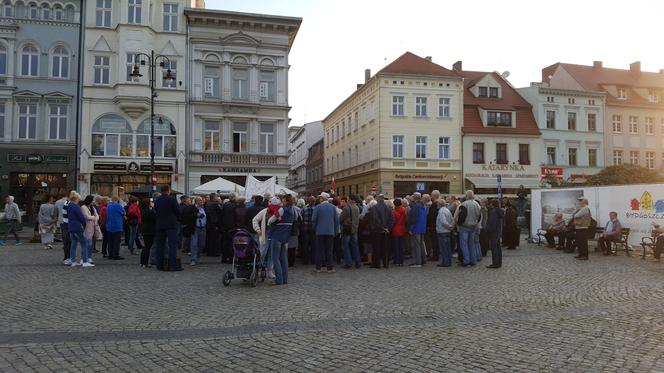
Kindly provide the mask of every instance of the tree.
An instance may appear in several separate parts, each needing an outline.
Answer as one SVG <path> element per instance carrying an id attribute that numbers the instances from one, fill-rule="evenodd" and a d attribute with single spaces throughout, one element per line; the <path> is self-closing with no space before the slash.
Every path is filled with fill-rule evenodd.
<path id="1" fill-rule="evenodd" d="M 598 173 L 588 178 L 587 184 L 595 186 L 608 185 L 637 184 L 653 183 L 664 182 L 664 177 L 658 171 L 636 165 L 626 164 L 624 165 L 618 165 L 607 167 Z"/>

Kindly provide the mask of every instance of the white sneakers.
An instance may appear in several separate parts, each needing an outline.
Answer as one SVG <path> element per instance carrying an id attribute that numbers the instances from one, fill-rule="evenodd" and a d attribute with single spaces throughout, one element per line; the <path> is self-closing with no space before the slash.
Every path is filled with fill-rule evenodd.
<path id="1" fill-rule="evenodd" d="M 64 265 L 66 266 L 70 266 L 72 265 L 72 261 L 69 259 L 65 259 L 63 262 Z"/>
<path id="2" fill-rule="evenodd" d="M 88 261 L 88 262 L 82 264 L 82 267 L 92 267 L 96 266 L 92 263 Z"/>
<path id="3" fill-rule="evenodd" d="M 77 261 L 75 261 L 71 263 L 71 265 L 72 267 L 81 266 L 81 263 Z"/>
<path id="4" fill-rule="evenodd" d="M 95 265 L 93 264 L 91 259 L 90 258 L 87 262 L 83 262 L 75 261 L 73 262 L 69 259 L 68 259 L 64 261 L 65 266 L 66 265 L 70 265 L 71 267 L 75 267 L 79 266 L 84 267 L 94 267 Z"/>

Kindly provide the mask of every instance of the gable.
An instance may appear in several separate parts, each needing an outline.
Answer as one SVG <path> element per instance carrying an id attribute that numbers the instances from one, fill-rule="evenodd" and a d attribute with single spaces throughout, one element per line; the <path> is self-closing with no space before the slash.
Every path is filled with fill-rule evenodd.
<path id="1" fill-rule="evenodd" d="M 560 64 L 551 75 L 549 82 L 551 88 L 582 91 L 585 90 L 573 76 Z"/>
<path id="2" fill-rule="evenodd" d="M 255 38 L 240 31 L 241 32 L 234 33 L 221 38 L 221 42 L 224 44 L 247 45 L 254 46 L 260 46 L 262 42 Z"/>
<path id="3" fill-rule="evenodd" d="M 90 51 L 95 52 L 108 52 L 108 53 L 112 52 L 112 49 L 111 49 L 109 44 L 105 38 L 103 37 L 105 36 L 100 36 L 97 40 L 94 45 L 90 50 Z"/>
<path id="4" fill-rule="evenodd" d="M 170 56 L 181 56 L 181 55 L 176 49 L 174 45 L 171 40 L 168 40 L 163 47 L 160 52 L 161 55 Z"/>

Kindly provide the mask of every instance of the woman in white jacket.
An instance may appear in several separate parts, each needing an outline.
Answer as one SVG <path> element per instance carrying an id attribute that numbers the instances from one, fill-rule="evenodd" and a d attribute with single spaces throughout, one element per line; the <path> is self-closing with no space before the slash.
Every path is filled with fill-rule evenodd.
<path id="1" fill-rule="evenodd" d="M 268 277 L 273 278 L 273 264 L 271 258 L 267 252 L 269 247 L 269 243 L 267 237 L 266 229 L 268 220 L 267 215 L 268 210 L 269 209 L 265 208 L 258 213 L 252 220 L 252 225 L 258 236 L 259 249 L 263 263 L 267 257 L 267 265 Z"/>
<path id="2" fill-rule="evenodd" d="M 95 234 L 98 229 L 97 223 L 99 219 L 99 217 L 96 211 L 93 207 L 92 204 L 94 197 L 90 195 L 88 195 L 83 202 L 81 208 L 83 214 L 85 218 L 86 222 L 84 229 L 84 237 L 86 241 L 86 246 L 88 261 L 86 266 L 94 266 L 92 258 L 92 240 L 95 239 Z"/>

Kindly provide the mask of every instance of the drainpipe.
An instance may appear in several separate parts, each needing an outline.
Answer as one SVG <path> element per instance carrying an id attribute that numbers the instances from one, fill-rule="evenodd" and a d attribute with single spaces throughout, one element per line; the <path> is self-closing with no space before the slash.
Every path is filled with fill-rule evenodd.
<path id="1" fill-rule="evenodd" d="M 185 75 L 186 79 L 185 84 L 185 136 L 184 179 L 184 193 L 188 195 L 189 191 L 188 189 L 189 173 L 190 144 L 191 134 L 191 120 L 190 84 L 192 76 L 191 56 L 191 46 L 189 40 L 189 30 L 190 26 L 188 17 L 185 15 L 186 26 L 185 55 L 185 69 L 189 74 Z"/>
<path id="2" fill-rule="evenodd" d="M 74 179 L 74 189 L 80 189 L 77 187 L 78 181 L 78 177 L 80 169 L 80 156 L 79 158 L 81 139 L 79 138 L 81 131 L 80 132 L 82 112 L 82 92 L 84 65 L 83 49 L 84 41 L 85 13 L 85 5 L 86 1 L 80 1 L 79 33 L 78 52 L 78 62 L 79 60 L 77 75 L 78 75 L 77 88 L 77 97 L 76 101 L 77 105 L 75 125 L 75 156 Z"/>

